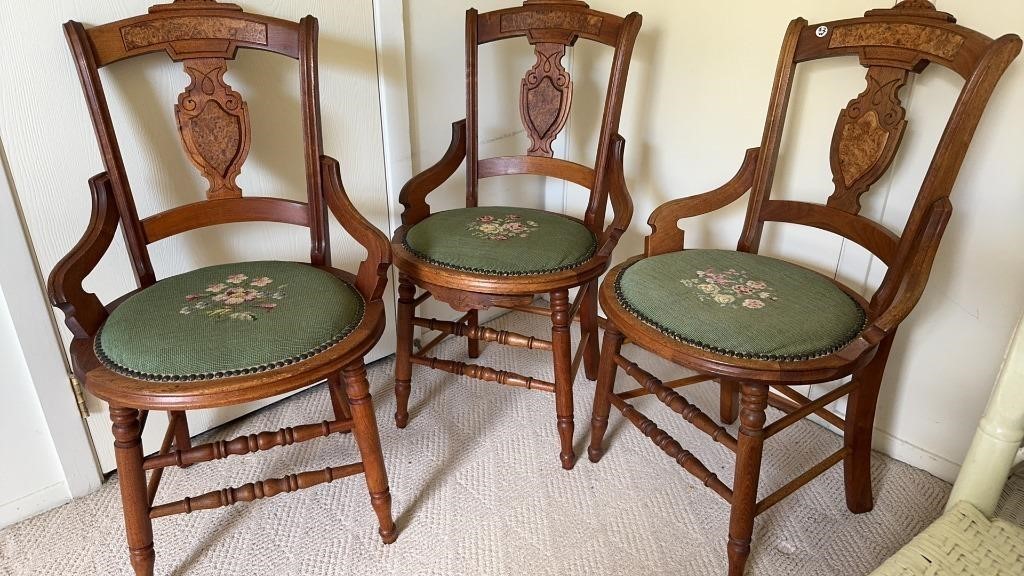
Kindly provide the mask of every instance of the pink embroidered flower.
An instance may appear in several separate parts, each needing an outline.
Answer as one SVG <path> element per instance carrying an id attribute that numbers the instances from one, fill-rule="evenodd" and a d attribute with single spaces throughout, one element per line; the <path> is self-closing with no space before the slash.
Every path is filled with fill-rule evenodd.
<path id="1" fill-rule="evenodd" d="M 228 277 L 226 281 L 233 284 L 239 284 L 249 278 L 245 274 L 236 273 Z"/>
<path id="2" fill-rule="evenodd" d="M 764 308 L 766 304 L 762 301 L 757 299 L 745 299 L 742 304 L 743 307 L 750 309 L 757 309 Z"/>
<path id="3" fill-rule="evenodd" d="M 266 277 L 261 277 L 251 281 L 250 285 L 259 287 L 263 287 L 269 285 L 274 281 L 270 278 Z"/>
<path id="4" fill-rule="evenodd" d="M 477 220 L 481 222 L 490 222 L 494 220 L 493 216 L 486 215 L 484 216 L 480 216 Z"/>
<path id="5" fill-rule="evenodd" d="M 258 305 L 261 308 L 268 310 L 272 310 L 277 307 L 277 303 L 268 302 L 266 303 L 262 303 Z"/>
<path id="6" fill-rule="evenodd" d="M 732 288 L 736 293 L 746 295 L 752 294 L 754 291 L 754 289 L 748 286 L 742 285 L 737 285 Z"/>
<path id="7" fill-rule="evenodd" d="M 179 310 L 179 314 L 186 315 L 196 313 L 195 317 L 223 321 L 256 321 L 259 316 L 277 308 L 278 304 L 271 300 L 284 300 L 287 296 L 284 290 L 288 284 L 281 284 L 273 289 L 272 294 L 260 289 L 273 283 L 273 279 L 265 276 L 257 277 L 245 284 L 250 279 L 246 274 L 237 273 L 231 275 L 223 282 L 209 285 L 204 292 L 187 294 L 184 298 L 188 304 Z"/>
<path id="8" fill-rule="evenodd" d="M 214 293 L 222 291 L 228 287 L 226 284 L 221 283 L 217 283 L 209 286 L 206 290 L 208 292 L 214 292 Z"/>
<path id="9" fill-rule="evenodd" d="M 523 222 L 520 216 L 512 214 L 504 216 L 479 216 L 466 227 L 474 237 L 492 240 L 507 240 L 511 238 L 527 238 L 531 232 L 539 227 L 538 223 L 531 221 Z"/>
<path id="10" fill-rule="evenodd" d="M 696 299 L 706 302 L 713 302 L 722 307 L 737 309 L 741 307 L 748 309 L 760 309 L 779 299 L 774 294 L 773 290 L 765 281 L 752 279 L 747 271 L 732 269 L 720 272 L 710 267 L 703 270 L 694 270 L 694 277 L 680 280 L 683 285 L 691 290 L 696 290 Z"/>

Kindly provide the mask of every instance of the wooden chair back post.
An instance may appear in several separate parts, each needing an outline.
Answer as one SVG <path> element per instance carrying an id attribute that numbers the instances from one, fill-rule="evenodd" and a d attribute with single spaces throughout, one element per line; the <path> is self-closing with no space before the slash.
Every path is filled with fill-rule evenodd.
<path id="1" fill-rule="evenodd" d="M 939 11 L 927 0 L 904 0 L 891 9 L 870 10 L 863 17 L 809 26 L 803 18 L 792 21 L 784 37 L 761 147 L 752 182 L 751 193 L 738 250 L 757 253 L 766 221 L 786 222 L 819 228 L 840 235 L 866 248 L 888 266 L 886 275 L 871 301 L 869 313 L 874 315 L 888 308 L 923 254 L 933 254 L 952 209 L 948 198 L 984 108 L 999 78 L 1021 48 L 1020 38 L 1010 34 L 994 40 L 957 24 L 951 15 Z M 825 204 L 770 199 L 796 67 L 800 62 L 853 54 L 867 70 L 866 89 L 841 111 L 834 130 L 830 152 L 834 189 Z M 966 81 L 948 120 L 902 233 L 898 235 L 878 222 L 860 215 L 860 197 L 887 172 L 897 152 L 908 123 L 899 94 L 910 73 L 920 73 L 932 62 L 957 72 Z"/>
<path id="2" fill-rule="evenodd" d="M 526 0 L 522 6 L 479 14 L 475 9 L 468 10 L 466 17 L 467 116 L 466 121 L 467 207 L 478 206 L 479 179 L 498 175 L 530 174 L 554 177 L 573 182 L 589 189 L 590 196 L 584 222 L 595 233 L 602 232 L 608 193 L 608 166 L 611 158 L 612 140 L 617 135 L 629 62 L 641 22 L 639 14 L 633 12 L 624 18 L 590 9 L 585 2 L 567 0 Z M 526 155 L 480 159 L 478 125 L 478 47 L 483 44 L 513 37 L 525 37 L 534 48 L 537 59 L 521 81 L 520 113 L 524 127 L 531 143 Z M 582 37 L 614 48 L 614 53 L 604 106 L 596 160 L 593 168 L 553 157 L 552 143 L 562 131 L 567 121 L 572 102 L 573 82 L 561 63 L 566 51 Z"/>
<path id="3" fill-rule="evenodd" d="M 156 281 L 147 245 L 182 232 L 213 225 L 253 221 L 273 221 L 309 227 L 311 238 L 311 264 L 329 265 L 329 242 L 321 166 L 322 144 L 317 73 L 317 20 L 309 15 L 297 23 L 243 12 L 238 6 L 205 0 L 176 0 L 171 3 L 151 7 L 148 14 L 87 29 L 72 20 L 63 26 L 76 62 L 138 284 L 145 288 Z M 152 52 L 165 52 L 173 61 L 181 62 L 192 81 L 179 96 L 175 111 L 178 128 L 187 157 L 209 183 L 205 199 L 139 219 L 98 70 L 107 65 Z M 264 50 L 298 60 L 301 68 L 300 83 L 308 199 L 306 203 L 270 197 L 243 197 L 236 180 L 247 157 L 251 140 L 248 104 L 224 80 L 228 60 L 234 60 L 239 48 Z"/>

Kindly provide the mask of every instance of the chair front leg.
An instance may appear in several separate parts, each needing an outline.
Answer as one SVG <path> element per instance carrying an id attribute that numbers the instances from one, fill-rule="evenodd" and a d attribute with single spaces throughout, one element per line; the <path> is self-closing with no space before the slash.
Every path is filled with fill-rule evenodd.
<path id="1" fill-rule="evenodd" d="M 844 444 L 848 451 L 844 459 L 844 479 L 847 507 L 853 513 L 863 513 L 871 511 L 873 507 L 873 498 L 870 466 L 873 426 L 877 400 L 885 367 L 895 334 L 889 334 L 879 344 L 875 355 L 871 361 L 852 376 L 859 383 L 849 395 L 846 412 L 847 417 L 844 435 Z"/>
<path id="2" fill-rule="evenodd" d="M 395 376 L 395 390 L 397 406 L 395 416 L 395 423 L 398 428 L 405 428 L 408 422 L 408 402 L 411 390 L 411 379 L 412 369 L 411 358 L 413 342 L 413 319 L 415 311 L 415 286 L 405 274 L 399 274 L 399 294 L 396 323 L 397 341 L 396 357 L 394 370 Z"/>
<path id="3" fill-rule="evenodd" d="M 143 467 L 143 451 L 141 441 L 141 426 L 138 409 L 110 406 L 116 460 L 131 564 L 137 576 L 153 576 L 155 558 L 146 479 Z"/>
<path id="4" fill-rule="evenodd" d="M 610 410 L 610 395 L 614 393 L 614 385 L 617 369 L 615 359 L 620 353 L 623 337 L 609 321 L 605 332 L 600 367 L 593 405 L 591 425 L 591 440 L 588 450 L 588 456 L 591 462 L 596 463 L 600 460 L 604 453 L 603 440 L 607 427 Z"/>
<path id="5" fill-rule="evenodd" d="M 397 540 L 397 531 L 391 515 L 391 497 L 380 443 L 379 434 L 364 364 L 361 359 L 343 368 L 343 377 L 347 389 L 353 420 L 353 431 L 363 463 L 364 475 L 370 496 L 372 506 L 379 520 L 379 533 L 384 543 L 389 544 Z"/>
<path id="6" fill-rule="evenodd" d="M 573 412 L 572 377 L 572 356 L 571 339 L 568 290 L 558 290 L 551 293 L 551 306 L 553 357 L 554 361 L 555 393 L 557 424 L 561 444 L 560 459 L 562 467 L 567 470 L 572 469 L 575 463 L 575 454 L 573 448 L 574 422 Z"/>
<path id="7" fill-rule="evenodd" d="M 587 378 L 592 381 L 598 379 L 600 362 L 599 351 L 598 298 L 598 281 L 595 279 L 587 285 L 587 292 L 580 308 L 581 334 L 589 334 L 583 354 L 583 362 L 584 372 Z"/>
<path id="8" fill-rule="evenodd" d="M 742 576 L 750 551 L 750 546 L 756 512 L 757 495 L 764 440 L 763 428 L 766 421 L 766 412 L 769 386 L 762 384 L 742 383 L 741 388 L 740 412 L 739 416 L 740 422 L 729 530 L 728 547 L 729 576 Z"/>

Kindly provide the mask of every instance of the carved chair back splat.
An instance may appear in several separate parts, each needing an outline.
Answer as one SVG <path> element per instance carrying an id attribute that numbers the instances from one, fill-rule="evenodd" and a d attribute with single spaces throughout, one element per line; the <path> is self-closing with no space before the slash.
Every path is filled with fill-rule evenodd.
<path id="1" fill-rule="evenodd" d="M 644 253 L 611 270 L 601 288 L 600 302 L 609 316 L 592 419 L 591 461 L 598 461 L 604 454 L 603 439 L 612 405 L 686 470 L 729 502 L 732 508 L 728 543 L 729 575 L 740 576 L 748 559 L 754 518 L 833 465 L 844 462 L 847 507 L 854 513 L 868 512 L 873 505 L 870 471 L 871 436 L 879 386 L 896 330 L 920 299 L 952 207 L 949 197 L 970 142 L 995 85 L 1021 48 L 1021 39 L 1011 34 L 994 40 L 961 25 L 926 0 L 905 0 L 892 8 L 867 11 L 864 17 L 810 25 L 802 18 L 792 21 L 784 38 L 761 147 L 749 150 L 735 178 L 714 191 L 665 203 L 652 213 Z M 631 304 L 622 282 L 633 266 L 658 257 L 658 262 L 680 261 L 705 251 L 684 250 L 680 219 L 708 213 L 736 201 L 749 191 L 750 197 L 737 251 L 748 263 L 774 260 L 756 256 L 765 221 L 785 222 L 824 229 L 863 246 L 888 266 L 885 277 L 869 301 L 841 283 L 787 263 L 773 264 L 812 278 L 814 283 L 854 303 L 862 318 L 850 334 L 830 348 L 804 357 L 788 357 L 709 346 L 691 334 L 668 331 Z M 796 66 L 801 62 L 844 55 L 855 56 L 866 69 L 865 90 L 849 102 L 836 121 L 830 152 L 834 189 L 822 204 L 771 199 L 771 192 Z M 903 229 L 899 234 L 860 214 L 860 198 L 890 168 L 909 123 L 899 95 L 910 74 L 920 73 L 930 64 L 950 68 L 965 80 Z M 844 430 L 844 447 L 761 501 L 756 500 L 764 440 L 812 413 Z M 650 393 L 664 404 L 737 455 L 733 486 L 727 486 L 696 458 L 625 400 Z M 665 358 L 702 373 L 701 377 L 662 382 L 619 353 L 624 338 Z M 679 395 L 674 388 L 713 379 L 721 384 L 720 419 L 726 424 L 741 419 L 737 438 Z M 849 382 L 813 401 L 791 386 L 837 380 L 850 376 Z M 641 384 L 636 390 L 615 394 L 614 381 L 618 367 Z M 826 409 L 829 404 L 849 394 L 845 420 Z M 710 319 L 716 337 L 730 334 L 732 321 Z M 659 303 L 662 315 L 685 307 L 681 299 Z M 768 424 L 765 410 L 770 404 L 787 414 Z M 770 306 L 759 301 L 750 306 L 757 310 Z M 795 320 L 809 325 L 814 321 L 806 316 Z M 780 331 L 786 327 L 778 319 L 772 326 Z"/>
<path id="2" fill-rule="evenodd" d="M 403 226 L 397 231 L 392 243 L 400 273 L 396 374 L 397 426 L 407 425 L 412 363 L 489 381 L 555 392 L 562 465 L 567 469 L 574 465 L 571 385 L 581 362 L 589 379 L 596 378 L 598 360 L 597 277 L 606 270 L 612 249 L 631 219 L 632 207 L 622 173 L 623 139 L 617 134 L 629 61 L 642 18 L 636 13 L 621 17 L 590 9 L 584 2 L 568 0 L 527 0 L 520 6 L 483 13 L 471 9 L 466 12 L 466 72 L 467 118 L 454 124 L 451 144 L 443 159 L 408 182 L 401 192 Z M 584 227 L 583 233 L 593 240 L 589 253 L 568 264 L 515 272 L 459 266 L 437 260 L 412 247 L 410 231 L 427 225 L 432 216 L 425 198 L 456 171 L 465 159 L 467 175 L 466 212 L 477 207 L 480 179 L 515 174 L 543 175 L 573 182 L 591 191 L 584 218 L 570 225 Z M 478 126 L 478 46 L 510 38 L 523 38 L 532 45 L 537 59 L 521 80 L 519 97 L 520 117 L 531 144 L 524 155 L 480 158 Z M 567 49 L 581 39 L 611 46 L 614 51 L 598 141 L 597 155 L 593 168 L 553 157 L 552 143 L 565 127 L 573 97 L 573 82 L 562 62 Z M 480 340 L 553 351 L 555 368 L 555 383 L 490 368 L 429 357 L 425 354 L 447 335 L 467 337 L 470 358 L 478 357 Z M 478 309 L 494 306 L 550 315 L 553 325 L 551 341 L 478 327 Z M 467 313 L 454 323 L 415 317 L 416 307 L 431 296 Z M 413 354 L 412 335 L 415 325 L 442 332 L 436 339 Z M 568 324 L 579 314 L 583 337 L 573 358 Z M 535 294 L 550 293 L 551 308 L 533 306 Z M 611 224 L 605 228 L 606 205 L 610 202 L 615 215 Z M 569 304 L 568 289 L 582 286 L 575 303 Z M 516 258 L 510 254 L 498 267 Z M 559 217 L 559 226 L 570 222 Z M 416 286 L 425 291 L 417 297 Z"/>
<path id="3" fill-rule="evenodd" d="M 317 72 L 317 20 L 309 15 L 297 23 L 244 12 L 237 6 L 208 0 L 179 0 L 151 7 L 147 14 L 89 28 L 73 20 L 64 25 L 95 129 L 105 171 L 90 180 L 94 210 L 86 234 L 52 272 L 47 286 L 52 304 L 61 309 L 74 336 L 70 352 L 74 372 L 90 392 L 109 403 L 131 564 L 138 576 L 154 573 L 152 519 L 269 497 L 360 473 L 364 474 L 384 542 L 393 542 L 398 535 L 390 512 L 390 495 L 363 360 L 385 329 L 383 295 L 391 255 L 387 238 L 356 211 L 343 188 L 337 161 L 323 154 Z M 310 266 L 296 267 L 332 286 L 345 285 L 361 315 L 353 315 L 350 325 L 311 351 L 249 369 L 213 373 L 183 383 L 177 376 L 155 379 L 119 370 L 99 358 L 100 334 L 118 307 L 158 286 L 147 245 L 185 231 L 214 225 L 250 221 L 282 222 L 310 228 Z M 181 63 L 190 81 L 178 97 L 174 111 L 185 154 L 208 183 L 204 199 L 140 219 L 123 162 L 98 70 L 115 62 L 158 51 Z M 239 49 L 262 49 L 298 60 L 308 202 L 266 197 L 244 197 L 236 181 L 251 145 L 249 111 L 243 97 L 225 82 L 224 74 Z M 154 504 L 163 469 L 231 457 L 351 430 L 363 461 L 229 488 L 165 504 Z M 335 419 L 196 446 L 192 446 L 184 411 L 250 402 L 297 389 L 327 379 Z M 118 227 L 122 229 L 139 289 L 107 305 L 81 286 L 108 248 Z M 327 211 L 368 251 L 356 275 L 330 267 Z M 144 457 L 141 438 L 149 410 L 168 410 L 169 424 L 159 454 Z"/>

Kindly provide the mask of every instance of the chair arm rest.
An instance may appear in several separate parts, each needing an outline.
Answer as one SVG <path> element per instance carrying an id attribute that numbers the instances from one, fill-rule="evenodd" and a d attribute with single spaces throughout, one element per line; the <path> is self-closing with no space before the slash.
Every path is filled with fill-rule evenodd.
<path id="1" fill-rule="evenodd" d="M 599 246 L 596 256 L 600 258 L 609 258 L 619 239 L 625 231 L 631 221 L 633 213 L 633 203 L 625 180 L 623 163 L 625 140 L 621 135 L 616 134 L 612 140 L 611 152 L 612 156 L 609 168 L 611 172 L 609 182 L 609 198 L 614 215 L 612 221 L 604 231 Z"/>
<path id="2" fill-rule="evenodd" d="M 952 213 L 952 206 L 948 198 L 942 198 L 932 203 L 926 222 L 906 252 L 911 255 L 909 261 L 898 259 L 894 268 L 904 262 L 905 266 L 898 280 L 898 284 L 891 302 L 884 309 L 856 339 L 837 353 L 843 356 L 852 358 L 876 346 L 887 336 L 893 333 L 914 308 L 923 294 L 943 233 Z M 884 305 L 886 287 L 884 283 L 875 296 Z M 872 305 L 877 303 L 873 300 Z"/>
<path id="3" fill-rule="evenodd" d="M 109 314 L 97 296 L 84 290 L 82 285 L 84 280 L 92 271 L 110 246 L 120 221 L 110 179 L 107 173 L 103 172 L 89 179 L 92 201 L 92 211 L 89 224 L 83 236 L 64 258 L 60 260 L 50 273 L 47 283 L 47 290 L 50 303 L 65 313 L 65 324 L 77 338 L 88 339 L 96 334 Z"/>
<path id="4" fill-rule="evenodd" d="M 320 163 L 326 201 L 331 212 L 346 231 L 367 250 L 367 257 L 359 266 L 356 282 L 356 287 L 368 301 L 379 300 L 382 296 L 387 283 L 387 271 L 391 262 L 390 242 L 382 232 L 374 226 L 355 208 L 343 187 L 338 161 L 328 156 L 321 156 Z"/>
<path id="5" fill-rule="evenodd" d="M 466 120 L 461 120 L 452 124 L 452 133 L 450 145 L 443 157 L 438 162 L 412 178 L 404 185 L 400 193 L 399 200 L 404 208 L 401 218 L 404 225 L 412 225 L 426 218 L 430 213 L 430 208 L 426 201 L 426 197 L 450 178 L 462 163 L 466 156 Z"/>
<path id="6" fill-rule="evenodd" d="M 645 253 L 648 257 L 682 249 L 684 235 L 682 230 L 678 228 L 678 220 L 707 213 L 724 207 L 738 199 L 751 188 L 760 148 L 751 148 L 746 151 L 741 167 L 732 179 L 722 186 L 709 192 L 668 201 L 655 209 L 648 220 L 652 230 L 645 243 Z"/>

